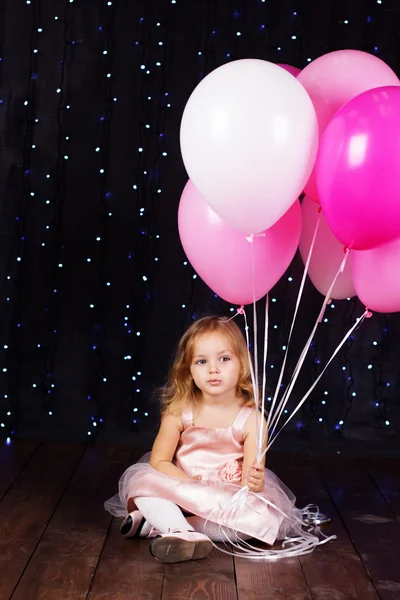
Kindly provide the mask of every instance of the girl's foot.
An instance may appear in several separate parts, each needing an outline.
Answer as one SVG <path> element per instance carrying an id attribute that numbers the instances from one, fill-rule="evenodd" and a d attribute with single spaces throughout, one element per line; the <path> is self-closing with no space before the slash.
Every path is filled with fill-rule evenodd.
<path id="1" fill-rule="evenodd" d="M 142 514 L 139 510 L 134 510 L 133 512 L 129 513 L 122 523 L 120 527 L 120 532 L 123 536 L 128 538 L 135 537 L 139 537 L 146 520 L 145 519 Z"/>
<path id="2" fill-rule="evenodd" d="M 150 545 L 150 551 L 153 556 L 162 562 L 167 563 L 175 563 L 190 560 L 195 560 L 205 558 L 212 550 L 213 546 L 211 540 L 203 534 L 192 531 L 181 531 L 183 532 L 166 533 L 155 538 Z"/>

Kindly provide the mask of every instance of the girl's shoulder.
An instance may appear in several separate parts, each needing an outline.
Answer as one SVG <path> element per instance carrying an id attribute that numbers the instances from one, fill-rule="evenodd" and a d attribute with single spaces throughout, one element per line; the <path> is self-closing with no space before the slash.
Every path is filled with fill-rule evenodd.
<path id="1" fill-rule="evenodd" d="M 267 425 L 266 420 L 263 416 L 260 410 L 256 411 L 256 407 L 248 406 L 247 417 L 244 422 L 243 427 L 243 431 L 245 435 L 251 432 L 256 430 L 256 426 L 260 427 L 261 419 L 264 421 L 264 428 Z"/>
<path id="2" fill-rule="evenodd" d="M 193 410 L 191 405 L 187 403 L 183 402 L 175 402 L 174 404 L 167 407 L 164 411 L 162 415 L 162 421 L 169 421 L 170 423 L 174 422 L 178 424 L 182 430 L 187 422 L 192 420 Z"/>

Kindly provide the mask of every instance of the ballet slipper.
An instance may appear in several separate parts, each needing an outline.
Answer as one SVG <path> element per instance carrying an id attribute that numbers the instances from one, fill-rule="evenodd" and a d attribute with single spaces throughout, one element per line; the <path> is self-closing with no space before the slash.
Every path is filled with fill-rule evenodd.
<path id="1" fill-rule="evenodd" d="M 212 551 L 213 545 L 211 541 L 206 535 L 192 531 L 182 531 L 180 532 L 172 532 L 163 534 L 153 539 L 150 545 L 150 551 L 153 556 L 163 563 L 176 563 L 191 560 L 196 560 L 204 558 Z"/>
<path id="2" fill-rule="evenodd" d="M 139 510 L 134 510 L 133 512 L 129 513 L 122 523 L 120 527 L 120 533 L 125 537 L 130 538 L 135 537 L 139 537 L 144 524 L 146 520 L 145 519 L 142 514 Z"/>
<path id="3" fill-rule="evenodd" d="M 160 531 L 154 527 L 151 527 L 148 532 L 149 533 L 145 533 L 145 528 L 144 526 L 140 537 L 144 537 L 148 539 L 152 539 L 161 535 L 162 535 Z"/>

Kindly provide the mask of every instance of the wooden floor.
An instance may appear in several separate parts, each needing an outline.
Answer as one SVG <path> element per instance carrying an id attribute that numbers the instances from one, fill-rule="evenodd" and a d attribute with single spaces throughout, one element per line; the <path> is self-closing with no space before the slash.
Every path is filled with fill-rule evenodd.
<path id="1" fill-rule="evenodd" d="M 216 550 L 205 560 L 164 566 L 149 555 L 147 540 L 126 540 L 119 535 L 118 525 L 103 509 L 103 500 L 115 493 L 119 474 L 139 455 L 127 447 L 92 446 L 31 442 L 15 442 L 9 447 L 3 445 L 0 450 L 0 600 L 106 600 L 184 600 L 188 599 L 231 600 L 377 600 L 400 600 L 400 459 L 347 459 L 336 456 L 320 459 L 287 455 L 270 455 L 269 465 L 297 494 L 300 506 L 314 501 L 334 519 L 325 532 L 337 534 L 338 540 L 317 548 L 313 554 L 299 559 L 287 559 L 275 562 L 254 562 L 232 558 Z"/>

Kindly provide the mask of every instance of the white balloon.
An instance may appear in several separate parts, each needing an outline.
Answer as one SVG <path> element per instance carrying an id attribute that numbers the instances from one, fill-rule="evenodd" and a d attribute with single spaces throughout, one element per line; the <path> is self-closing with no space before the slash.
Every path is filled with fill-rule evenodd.
<path id="1" fill-rule="evenodd" d="M 312 102 L 302 85 L 289 73 L 273 63 L 256 59 L 242 59 L 219 67 L 202 80 L 190 96 L 183 114 L 180 133 L 182 157 L 189 176 L 197 189 L 217 214 L 234 228 L 250 233 L 260 232 L 272 226 L 288 209 L 301 193 L 314 166 L 318 143 L 318 131 L 317 118 Z"/>

